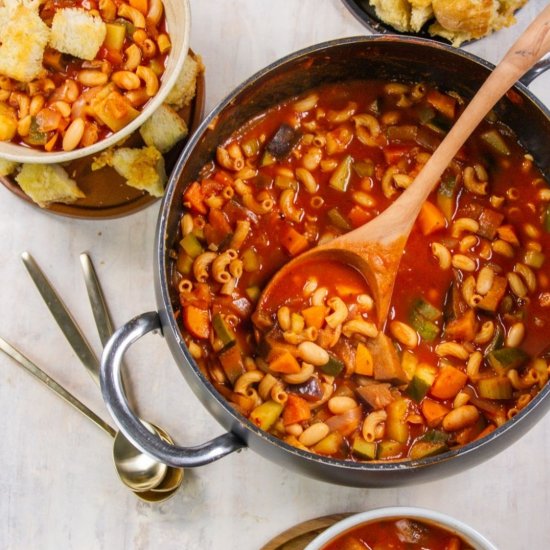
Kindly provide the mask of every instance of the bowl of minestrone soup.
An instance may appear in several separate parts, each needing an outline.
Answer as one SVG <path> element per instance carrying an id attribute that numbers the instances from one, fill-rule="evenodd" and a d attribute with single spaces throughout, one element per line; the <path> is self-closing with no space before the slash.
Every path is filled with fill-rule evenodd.
<path id="1" fill-rule="evenodd" d="M 306 475 L 351 486 L 386 486 L 437 478 L 477 464 L 510 445 L 540 419 L 548 408 L 550 331 L 550 152 L 545 145 L 550 137 L 550 117 L 547 109 L 519 83 L 481 124 L 444 173 L 437 189 L 430 195 L 409 238 L 399 270 L 387 325 L 377 326 L 375 304 L 367 283 L 353 268 L 330 257 L 305 264 L 274 289 L 264 311 L 254 311 L 262 289 L 280 267 L 303 252 L 365 223 L 384 209 L 407 188 L 491 70 L 491 65 L 465 52 L 428 41 L 390 37 L 362 37 L 334 41 L 309 48 L 277 62 L 245 82 L 207 117 L 179 158 L 158 219 L 156 285 L 159 312 L 137 317 L 115 336 L 103 361 L 103 392 L 111 411 L 127 435 L 160 459 L 174 463 L 199 465 L 245 446 Z M 152 442 L 126 405 L 116 373 L 120 348 L 159 325 L 185 379 L 229 433 L 196 451 L 192 461 L 177 449 Z"/>
<path id="2" fill-rule="evenodd" d="M 496 547 L 476 530 L 462 522 L 445 514 L 427 509 L 415 507 L 403 507 L 398 506 L 376 509 L 352 515 L 338 522 L 321 533 L 304 550 L 384 550 L 390 548 L 397 550 L 419 550 L 428 548 L 432 550 L 496 550 Z"/>
<path id="3" fill-rule="evenodd" d="M 162 104 L 176 83 L 188 53 L 190 32 L 190 9 L 188 0 L 140 0 L 136 2 L 106 0 L 96 7 L 80 2 L 68 7 L 49 0 L 41 3 L 15 4 L 3 10 L 3 42 L 0 46 L 0 158 L 10 162 L 36 164 L 62 163 L 96 153 L 118 143 L 139 128 Z"/>

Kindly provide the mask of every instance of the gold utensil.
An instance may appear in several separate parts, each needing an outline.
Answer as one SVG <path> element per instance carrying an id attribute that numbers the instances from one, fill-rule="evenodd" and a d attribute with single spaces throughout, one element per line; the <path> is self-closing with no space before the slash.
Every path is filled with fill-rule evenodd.
<path id="1" fill-rule="evenodd" d="M 136 495 L 145 500 L 159 501 L 171 495 L 175 488 L 170 487 L 166 489 L 163 484 L 168 472 L 168 466 L 153 459 L 133 446 L 121 432 L 116 432 L 113 448 L 113 458 L 117 472 L 122 482 L 130 488 Z M 28 252 L 24 252 L 21 257 L 25 266 L 51 313 L 77 355 L 95 382 L 99 386 L 99 361 L 65 305 L 59 297 L 33 258 Z M 166 432 L 158 430 L 156 426 L 142 420 L 143 424 L 160 438 L 162 433 L 167 438 Z M 152 498 L 147 498 L 158 485 L 164 486 L 160 493 Z M 173 480 L 172 473 L 167 480 Z"/>

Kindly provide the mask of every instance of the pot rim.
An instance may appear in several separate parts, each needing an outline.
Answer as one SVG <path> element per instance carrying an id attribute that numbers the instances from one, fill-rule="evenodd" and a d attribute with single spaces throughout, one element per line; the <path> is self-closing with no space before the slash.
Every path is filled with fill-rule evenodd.
<path id="1" fill-rule="evenodd" d="M 255 73 L 239 85 L 215 106 L 192 135 L 182 152 L 170 177 L 161 205 L 157 224 L 155 260 L 162 304 L 158 304 L 166 314 L 162 316 L 163 331 L 167 324 L 177 344 L 193 373 L 200 383 L 232 419 L 234 423 L 268 443 L 302 459 L 315 463 L 350 470 L 369 472 L 383 472 L 387 473 L 413 469 L 418 470 L 448 461 L 459 456 L 467 456 L 474 452 L 482 454 L 479 449 L 491 444 L 511 430 L 515 429 L 517 424 L 537 410 L 550 393 L 550 383 L 540 390 L 533 400 L 516 415 L 484 437 L 457 448 L 434 456 L 415 460 L 407 459 L 390 462 L 369 461 L 361 462 L 327 457 L 299 449 L 262 430 L 232 407 L 203 374 L 187 348 L 181 334 L 180 328 L 173 314 L 169 283 L 166 276 L 168 272 L 166 248 L 170 245 L 167 232 L 168 212 L 173 202 L 176 188 L 183 167 L 192 154 L 201 137 L 220 114 L 235 101 L 238 96 L 256 82 L 283 66 L 301 58 L 337 47 L 352 44 L 391 43 L 408 43 L 443 51 L 477 64 L 489 71 L 493 70 L 495 65 L 473 54 L 449 45 L 418 37 L 383 35 L 344 37 L 320 43 L 291 53 L 277 60 Z M 550 120 L 550 111 L 522 82 L 517 82 L 512 88 L 519 92 L 538 107 L 546 117 Z M 488 460 L 491 454 L 480 460 Z"/>

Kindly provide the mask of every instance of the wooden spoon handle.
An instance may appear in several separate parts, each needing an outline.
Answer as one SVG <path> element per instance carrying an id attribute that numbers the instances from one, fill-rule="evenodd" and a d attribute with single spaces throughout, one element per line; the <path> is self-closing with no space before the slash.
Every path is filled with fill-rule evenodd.
<path id="1" fill-rule="evenodd" d="M 550 6 L 548 6 L 539 15 L 513 45 L 484 83 L 416 178 L 413 184 L 380 216 L 369 223 L 369 240 L 379 239 L 383 242 L 391 242 L 394 237 L 408 234 L 422 206 L 444 171 L 475 128 L 498 101 L 542 56 L 550 50 Z"/>

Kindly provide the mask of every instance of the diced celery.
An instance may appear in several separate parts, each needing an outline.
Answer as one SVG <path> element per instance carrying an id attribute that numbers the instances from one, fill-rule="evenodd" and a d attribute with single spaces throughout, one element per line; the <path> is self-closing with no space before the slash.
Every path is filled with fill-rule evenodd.
<path id="1" fill-rule="evenodd" d="M 409 435 L 409 427 L 405 419 L 407 414 L 408 404 L 408 400 L 401 398 L 395 400 L 388 405 L 386 409 L 387 414 L 386 425 L 386 435 L 391 439 L 403 443 L 407 442 Z"/>
<path id="2" fill-rule="evenodd" d="M 529 359 L 529 354 L 518 348 L 501 348 L 491 352 L 486 356 L 489 363 L 498 374 L 505 374 L 510 369 L 515 369 L 526 363 Z"/>
<path id="3" fill-rule="evenodd" d="M 193 259 L 200 255 L 203 251 L 202 245 L 200 243 L 193 233 L 189 233 L 180 241 L 180 245 L 189 257 L 193 258 Z"/>
<path id="4" fill-rule="evenodd" d="M 250 414 L 250 420 L 262 430 L 269 430 L 278 419 L 283 411 L 283 405 L 274 401 L 269 400 L 256 407 Z"/>
<path id="5" fill-rule="evenodd" d="M 495 152 L 505 156 L 511 155 L 510 150 L 501 134 L 496 129 L 492 129 L 482 134 L 481 135 L 481 139 L 495 151 Z"/>
<path id="6" fill-rule="evenodd" d="M 351 170 L 353 162 L 353 159 L 351 155 L 347 155 L 340 163 L 334 171 L 330 178 L 329 183 L 331 187 L 342 192 L 346 192 L 351 178 Z"/>

